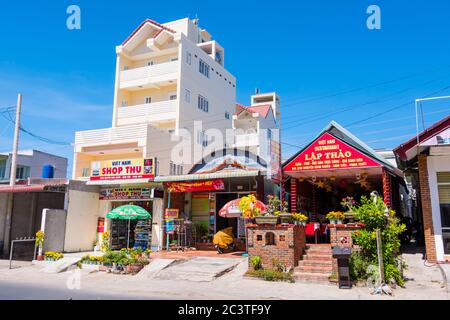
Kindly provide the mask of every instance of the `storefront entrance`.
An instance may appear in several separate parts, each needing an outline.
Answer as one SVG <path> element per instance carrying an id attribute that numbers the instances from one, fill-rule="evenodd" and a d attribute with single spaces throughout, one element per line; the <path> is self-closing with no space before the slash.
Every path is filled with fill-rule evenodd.
<path id="1" fill-rule="evenodd" d="M 110 233 L 111 249 L 116 250 L 127 248 L 128 234 L 128 228 L 130 228 L 129 232 L 129 248 L 139 247 L 144 250 L 148 248 L 151 243 L 151 233 L 152 220 L 141 221 L 131 220 L 132 221 L 124 220 L 112 219 Z M 121 206 L 130 204 L 142 207 L 143 208 L 150 213 L 152 213 L 153 204 L 152 201 L 128 201 L 126 202 L 112 202 L 112 210 Z"/>
<path id="2" fill-rule="evenodd" d="M 227 203 L 231 201 L 239 198 L 239 194 L 237 193 L 228 193 L 220 194 L 220 193 L 216 195 L 217 206 L 216 204 L 216 226 L 215 231 L 217 232 L 221 230 L 225 229 L 229 227 L 233 227 L 233 234 L 234 234 L 236 238 L 238 234 L 238 219 L 236 218 L 225 218 L 221 217 L 218 213 L 220 209 L 226 205 Z"/>

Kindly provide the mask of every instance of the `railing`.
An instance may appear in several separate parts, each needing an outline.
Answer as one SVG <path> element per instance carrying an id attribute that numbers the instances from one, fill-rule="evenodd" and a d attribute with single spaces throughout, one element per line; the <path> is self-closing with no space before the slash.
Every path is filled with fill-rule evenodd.
<path id="1" fill-rule="evenodd" d="M 118 126 L 141 123 L 146 123 L 170 120 L 176 118 L 176 108 L 179 100 L 167 100 L 169 101 L 164 101 L 147 104 L 124 107 L 120 107 L 118 110 Z"/>
<path id="2" fill-rule="evenodd" d="M 115 141 L 124 140 L 131 140 L 131 141 L 142 138 L 147 138 L 148 126 L 147 124 L 141 124 L 139 125 L 135 125 L 123 127 L 116 127 L 104 129 L 93 130 L 76 132 L 75 137 L 75 144 L 79 145 L 86 144 L 97 144 L 110 143 Z"/>
<path id="3" fill-rule="evenodd" d="M 235 136 L 235 143 L 236 147 L 247 146 L 258 146 L 259 144 L 259 138 L 258 134 L 254 133 L 255 134 L 239 134 Z"/>
<path id="4" fill-rule="evenodd" d="M 120 76 L 120 88 L 126 88 L 145 85 L 151 83 L 156 83 L 165 81 L 174 80 L 177 78 L 179 61 L 171 61 L 173 62 L 160 63 L 160 64 L 132 69 L 121 71 Z"/>

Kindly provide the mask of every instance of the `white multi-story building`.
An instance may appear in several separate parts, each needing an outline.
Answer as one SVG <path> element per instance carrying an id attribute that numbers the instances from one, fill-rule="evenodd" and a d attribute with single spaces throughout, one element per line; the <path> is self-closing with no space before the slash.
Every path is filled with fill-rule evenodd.
<path id="1" fill-rule="evenodd" d="M 73 178 L 78 179 L 90 177 L 92 162 L 123 159 L 156 158 L 160 175 L 180 173 L 184 170 L 172 163 L 171 151 L 176 142 L 171 141 L 170 134 L 178 135 L 181 129 L 187 129 L 191 134 L 192 143 L 207 147 L 205 131 L 212 128 L 224 131 L 231 127 L 232 117 L 235 110 L 236 78 L 224 68 L 224 49 L 211 36 L 206 30 L 199 28 L 198 21 L 187 18 L 162 24 L 147 19 L 120 45 L 116 49 L 117 55 L 112 128 L 80 132 L 76 132 Z M 194 121 L 202 121 L 202 127 L 194 132 Z"/>
<path id="2" fill-rule="evenodd" d="M 236 105 L 236 111 L 233 117 L 234 143 L 234 147 L 248 150 L 254 154 L 259 156 L 270 162 L 271 150 L 271 146 L 275 143 L 279 146 L 280 139 L 279 130 L 280 108 L 280 101 L 279 96 L 275 93 L 269 93 L 261 94 L 257 93 L 251 97 L 251 105 L 247 107 L 239 104 Z"/>

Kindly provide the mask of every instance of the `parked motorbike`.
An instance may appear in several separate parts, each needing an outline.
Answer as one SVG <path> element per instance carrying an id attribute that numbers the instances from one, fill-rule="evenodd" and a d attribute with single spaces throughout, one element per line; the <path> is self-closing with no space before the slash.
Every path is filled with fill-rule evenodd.
<path id="1" fill-rule="evenodd" d="M 231 252 L 235 251 L 235 247 L 233 229 L 234 228 L 230 227 L 216 233 L 213 238 L 213 243 L 215 247 L 219 254 L 223 254 L 227 252 Z"/>

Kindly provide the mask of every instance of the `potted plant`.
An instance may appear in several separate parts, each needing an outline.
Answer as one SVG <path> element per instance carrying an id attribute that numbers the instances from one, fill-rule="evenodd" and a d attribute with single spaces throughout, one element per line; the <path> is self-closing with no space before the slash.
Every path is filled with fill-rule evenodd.
<path id="1" fill-rule="evenodd" d="M 330 222 L 332 224 L 342 224 L 345 217 L 344 213 L 339 211 L 331 211 L 326 217 Z"/>
<path id="2" fill-rule="evenodd" d="M 293 219 L 292 214 L 287 211 L 288 209 L 288 205 L 287 201 L 283 202 L 276 196 L 270 196 L 272 195 L 268 196 L 268 201 L 267 214 L 269 215 L 273 215 L 278 217 L 281 224 L 289 224 L 293 222 Z"/>
<path id="3" fill-rule="evenodd" d="M 292 214 L 294 221 L 294 222 L 296 225 L 300 225 L 305 226 L 309 219 L 306 215 L 299 213 L 294 213 Z"/>
<path id="4" fill-rule="evenodd" d="M 355 215 L 353 208 L 356 204 L 356 202 L 353 197 L 346 197 L 342 199 L 341 204 L 344 209 L 348 209 L 347 210 L 344 215 L 346 216 L 344 217 L 350 221 L 348 222 L 354 223 L 355 219 L 354 217 Z"/>
<path id="5" fill-rule="evenodd" d="M 37 260 L 39 261 L 43 261 L 45 257 L 44 258 L 43 251 L 43 247 L 45 235 L 44 231 L 40 230 L 36 233 L 36 246 L 38 247 L 38 251 Z"/>

